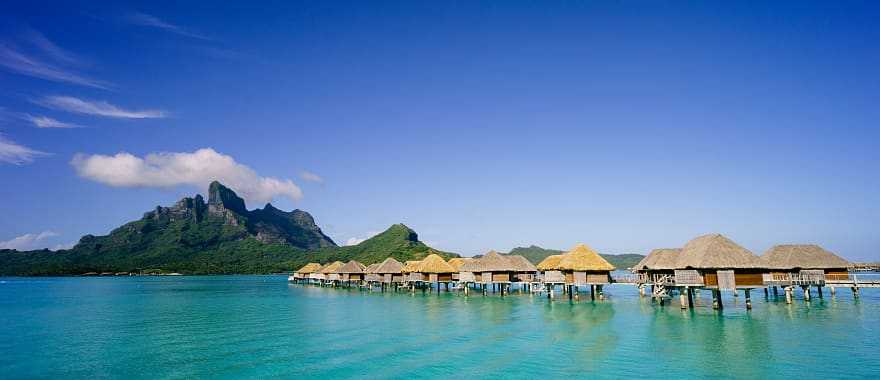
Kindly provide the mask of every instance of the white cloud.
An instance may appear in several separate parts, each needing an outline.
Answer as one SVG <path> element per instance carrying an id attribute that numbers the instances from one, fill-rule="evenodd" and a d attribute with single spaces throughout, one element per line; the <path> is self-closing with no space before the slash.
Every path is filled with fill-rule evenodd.
<path id="1" fill-rule="evenodd" d="M 143 13 L 136 12 L 128 15 L 127 20 L 132 24 L 142 26 L 154 27 L 160 29 L 183 36 L 199 39 L 210 40 L 210 38 L 205 36 L 188 30 L 160 19 L 155 16 Z"/>
<path id="2" fill-rule="evenodd" d="M 368 231 L 365 237 L 352 237 L 346 240 L 344 244 L 346 246 L 350 246 L 359 244 L 380 233 L 382 231 Z"/>
<path id="3" fill-rule="evenodd" d="M 75 124 L 63 122 L 57 120 L 49 117 L 44 116 L 40 116 L 26 115 L 26 119 L 33 123 L 37 128 L 62 128 L 60 129 L 79 128 L 83 126 Z"/>
<path id="4" fill-rule="evenodd" d="M 0 242 L 0 249 L 30 250 L 46 248 L 47 247 L 44 243 L 46 239 L 57 236 L 57 233 L 50 231 L 45 231 L 38 233 L 30 233 L 16 237 L 10 240 Z"/>
<path id="5" fill-rule="evenodd" d="M 78 242 L 69 242 L 67 243 L 57 244 L 50 248 L 50 250 L 54 251 L 63 250 L 67 250 L 73 248 L 76 244 Z"/>
<path id="6" fill-rule="evenodd" d="M 38 151 L 16 143 L 7 139 L 0 133 L 0 162 L 8 163 L 18 165 L 30 163 L 37 157 L 47 155 L 47 153 Z"/>
<path id="7" fill-rule="evenodd" d="M 191 153 L 151 153 L 142 158 L 123 152 L 112 156 L 76 154 L 71 162 L 79 176 L 115 187 L 171 187 L 181 185 L 192 185 L 206 190 L 211 181 L 216 180 L 229 187 L 250 203 L 265 203 L 276 197 L 285 197 L 295 201 L 302 197 L 302 190 L 290 180 L 259 176 L 254 170 L 237 162 L 230 156 L 219 153 L 210 148 L 203 148 Z"/>
<path id="8" fill-rule="evenodd" d="M 52 81 L 75 84 L 85 86 L 103 89 L 108 89 L 111 85 L 106 82 L 82 76 L 51 64 L 44 62 L 5 45 L 0 45 L 0 65 L 13 72 L 20 74 Z"/>
<path id="9" fill-rule="evenodd" d="M 302 179 L 310 182 L 323 183 L 324 179 L 318 175 L 314 173 L 308 171 L 304 171 L 300 173 L 301 180 Z"/>
<path id="10" fill-rule="evenodd" d="M 75 113 L 115 118 L 137 119 L 158 118 L 163 118 L 167 116 L 167 112 L 160 110 L 126 110 L 110 104 L 105 101 L 89 101 L 69 96 L 49 96 L 35 102 L 36 103 L 52 109 L 62 110 Z"/>

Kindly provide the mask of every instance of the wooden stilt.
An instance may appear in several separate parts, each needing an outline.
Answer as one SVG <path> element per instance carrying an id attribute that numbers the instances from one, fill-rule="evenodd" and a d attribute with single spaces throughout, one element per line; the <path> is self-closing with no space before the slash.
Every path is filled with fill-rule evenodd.
<path id="1" fill-rule="evenodd" d="M 817 290 L 817 293 L 820 299 L 824 298 L 823 295 L 822 287 L 819 285 L 816 286 Z"/>
<path id="2" fill-rule="evenodd" d="M 836 295 L 836 291 L 835 287 L 831 286 L 830 288 L 829 286 L 830 293 L 832 297 L 832 298 Z"/>
<path id="3" fill-rule="evenodd" d="M 777 286 L 773 286 L 773 291 L 774 297 L 778 297 L 778 290 Z"/>
<path id="4" fill-rule="evenodd" d="M 786 302 L 787 304 L 791 304 L 792 302 L 792 287 L 790 286 L 788 286 L 783 288 L 785 296 Z"/>
<path id="5" fill-rule="evenodd" d="M 603 285 L 597 285 L 598 296 L 599 300 L 604 300 L 605 298 L 604 296 Z"/>
<path id="6" fill-rule="evenodd" d="M 687 292 L 689 308 L 694 308 L 694 292 L 692 288 L 688 287 L 686 287 L 686 292 Z"/>
<path id="7" fill-rule="evenodd" d="M 680 308 L 683 310 L 688 308 L 688 306 L 687 291 L 685 290 L 679 292 L 680 304 Z"/>
<path id="8" fill-rule="evenodd" d="M 640 286 L 639 284 L 639 293 L 640 297 L 644 297 L 645 295 L 645 289 L 646 285 L 645 284 L 641 284 Z"/>
<path id="9" fill-rule="evenodd" d="M 811 296 L 810 295 L 810 287 L 808 286 L 802 286 L 803 294 L 805 302 L 806 301 L 810 301 Z"/>
<path id="10" fill-rule="evenodd" d="M 750 289 L 746 289 L 744 290 L 745 294 L 746 306 L 747 310 L 751 310 L 752 308 L 751 298 L 750 293 Z"/>
<path id="11" fill-rule="evenodd" d="M 856 285 L 855 287 L 852 287 L 853 297 L 855 299 L 859 298 L 859 289 Z"/>
<path id="12" fill-rule="evenodd" d="M 768 298 L 769 296 L 769 292 L 768 288 L 765 287 L 763 290 L 765 295 L 765 298 Z"/>

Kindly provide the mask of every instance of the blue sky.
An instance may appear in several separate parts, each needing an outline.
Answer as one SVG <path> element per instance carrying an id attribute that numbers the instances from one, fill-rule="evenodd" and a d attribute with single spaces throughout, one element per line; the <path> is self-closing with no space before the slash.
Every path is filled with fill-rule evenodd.
<path id="1" fill-rule="evenodd" d="M 721 232 L 758 254 L 777 243 L 816 243 L 853 260 L 880 260 L 878 148 L 880 8 L 873 2 L 417 2 L 274 2 L 255 7 L 242 4 L 75 2 L 10 2 L 0 5 L 0 203 L 0 242 L 26 248 L 63 246 L 88 233 L 102 235 L 158 205 L 170 205 L 181 197 L 202 191 L 214 176 L 246 194 L 249 208 L 261 207 L 269 198 L 280 209 L 306 209 L 338 244 L 362 239 L 399 221 L 411 226 L 430 245 L 467 255 L 531 244 L 563 249 L 582 241 L 606 253 L 646 253 L 654 247 L 678 247 L 699 234 Z"/>

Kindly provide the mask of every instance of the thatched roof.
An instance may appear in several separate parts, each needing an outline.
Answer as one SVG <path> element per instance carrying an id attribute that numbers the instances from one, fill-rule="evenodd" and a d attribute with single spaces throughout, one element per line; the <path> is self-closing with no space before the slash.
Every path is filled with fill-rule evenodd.
<path id="1" fill-rule="evenodd" d="M 368 266 L 364 269 L 364 273 L 373 274 L 373 273 L 377 273 L 375 270 L 382 264 L 378 263 L 375 263 Z"/>
<path id="2" fill-rule="evenodd" d="M 409 260 L 411 261 L 406 261 L 401 271 L 401 272 L 405 273 L 409 273 L 416 272 L 421 262 L 422 261 L 414 260 Z"/>
<path id="3" fill-rule="evenodd" d="M 671 248 L 667 248 L 663 249 L 654 249 L 644 258 L 631 269 L 638 270 L 670 270 L 675 269 L 675 264 L 677 257 L 681 250 L 680 248 L 669 249 Z"/>
<path id="4" fill-rule="evenodd" d="M 424 258 L 419 264 L 415 272 L 424 273 L 451 273 L 458 272 L 440 256 L 436 254 L 431 254 Z"/>
<path id="5" fill-rule="evenodd" d="M 520 255 L 509 255 L 505 256 L 513 265 L 516 269 L 517 272 L 536 272 L 537 270 L 536 266 L 529 261 L 529 260 L 524 257 Z"/>
<path id="6" fill-rule="evenodd" d="M 336 273 L 336 270 L 340 268 L 344 263 L 340 261 L 336 261 L 330 264 L 329 264 L 322 268 L 321 269 L 319 273 L 326 274 L 332 273 Z"/>
<path id="7" fill-rule="evenodd" d="M 401 274 L 404 265 L 395 259 L 390 257 L 380 263 L 373 273 L 382 274 Z"/>
<path id="8" fill-rule="evenodd" d="M 516 267 L 510 260 L 494 251 L 490 251 L 482 257 L 472 260 L 462 265 L 459 269 L 460 272 L 512 272 L 516 271 Z"/>
<path id="9" fill-rule="evenodd" d="M 596 252 L 590 248 L 583 244 L 578 244 L 570 251 L 564 254 L 558 265 L 560 270 L 579 271 L 611 271 L 616 268 L 609 263 Z"/>
<path id="10" fill-rule="evenodd" d="M 466 263 L 475 259 L 471 258 L 467 258 L 455 257 L 457 258 L 452 258 L 447 262 L 457 271 L 459 271 L 461 266 L 465 263 Z"/>
<path id="11" fill-rule="evenodd" d="M 821 247 L 816 245 L 776 245 L 770 249 L 761 256 L 760 261 L 763 267 L 767 269 L 835 269 L 846 268 L 852 265 L 848 261 Z"/>
<path id="12" fill-rule="evenodd" d="M 543 271 L 550 270 L 558 270 L 559 263 L 562 259 L 564 255 L 550 255 L 543 260 L 536 266 L 539 270 Z"/>
<path id="13" fill-rule="evenodd" d="M 321 264 L 317 263 L 308 263 L 298 270 L 297 269 L 296 273 L 303 274 L 308 274 L 313 273 L 320 269 L 322 267 Z"/>
<path id="14" fill-rule="evenodd" d="M 345 273 L 349 274 L 354 273 L 364 273 L 365 266 L 359 262 L 354 260 L 352 260 L 339 267 L 336 271 L 336 273 Z"/>
<path id="15" fill-rule="evenodd" d="M 698 237 L 687 243 L 679 253 L 675 263 L 675 269 L 684 269 L 688 268 L 699 269 L 726 269 L 749 268 L 757 268 L 761 266 L 758 258 L 753 253 L 720 234 L 710 234 Z"/>

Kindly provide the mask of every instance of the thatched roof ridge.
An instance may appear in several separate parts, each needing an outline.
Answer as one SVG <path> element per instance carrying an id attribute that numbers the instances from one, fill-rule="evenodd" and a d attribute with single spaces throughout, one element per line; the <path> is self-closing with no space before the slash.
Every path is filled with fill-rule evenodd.
<path id="1" fill-rule="evenodd" d="M 760 257 L 760 262 L 765 269 L 835 269 L 846 268 L 852 265 L 850 262 L 823 248 L 817 245 L 808 244 L 793 245 L 777 245 L 772 247 Z"/>
<path id="2" fill-rule="evenodd" d="M 366 267 L 358 261 L 352 260 L 339 267 L 336 271 L 336 273 L 344 273 L 348 274 L 357 273 L 363 273 Z"/>
<path id="3" fill-rule="evenodd" d="M 543 260 L 536 266 L 540 271 L 553 270 L 558 270 L 559 263 L 562 259 L 564 255 L 551 255 L 547 257 Z"/>
<path id="4" fill-rule="evenodd" d="M 670 270 L 675 269 L 675 264 L 677 257 L 681 250 L 680 248 L 665 248 L 661 249 L 654 249 L 637 264 L 631 269 L 635 270 Z"/>
<path id="5" fill-rule="evenodd" d="M 417 272 L 419 266 L 421 262 L 420 260 L 408 260 L 410 261 L 406 261 L 402 269 L 403 274 L 404 273 L 408 273 Z"/>
<path id="6" fill-rule="evenodd" d="M 375 263 L 367 266 L 366 267 L 363 272 L 363 273 L 372 274 L 376 273 L 375 271 L 380 265 L 380 263 Z"/>
<path id="7" fill-rule="evenodd" d="M 419 264 L 415 272 L 424 273 L 451 273 L 458 272 L 440 256 L 436 254 L 431 254 L 424 258 Z"/>
<path id="8" fill-rule="evenodd" d="M 757 256 L 721 234 L 708 234 L 696 238 L 688 242 L 682 249 L 676 258 L 675 269 L 682 269 L 691 268 L 696 269 L 726 269 L 749 268 L 760 268 L 761 264 Z"/>
<path id="9" fill-rule="evenodd" d="M 577 244 L 572 250 L 564 254 L 558 266 L 560 270 L 581 271 L 611 271 L 616 268 L 608 262 L 596 252 L 584 244 Z"/>
<path id="10" fill-rule="evenodd" d="M 315 272 L 321 268 L 321 264 L 317 263 L 308 263 L 295 272 L 301 274 L 310 274 Z"/>
<path id="11" fill-rule="evenodd" d="M 336 273 L 336 270 L 341 267 L 344 263 L 340 261 L 336 261 L 334 262 L 329 264 L 324 267 L 320 270 L 320 273 L 325 274 Z"/>
<path id="12" fill-rule="evenodd" d="M 467 257 L 455 257 L 457 258 L 452 258 L 448 260 L 448 263 L 457 271 L 459 271 L 461 266 L 466 263 L 475 259 Z"/>
<path id="13" fill-rule="evenodd" d="M 510 260 L 493 250 L 481 257 L 470 261 L 462 265 L 459 269 L 459 271 L 464 272 L 510 272 L 516 271 L 516 267 Z"/>
<path id="14" fill-rule="evenodd" d="M 373 273 L 382 274 L 398 274 L 402 273 L 404 265 L 392 257 L 389 257 L 379 264 Z"/>
<path id="15" fill-rule="evenodd" d="M 537 267 L 524 257 L 520 255 L 509 255 L 505 256 L 513 265 L 517 272 L 537 272 Z"/>

